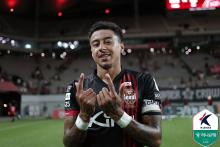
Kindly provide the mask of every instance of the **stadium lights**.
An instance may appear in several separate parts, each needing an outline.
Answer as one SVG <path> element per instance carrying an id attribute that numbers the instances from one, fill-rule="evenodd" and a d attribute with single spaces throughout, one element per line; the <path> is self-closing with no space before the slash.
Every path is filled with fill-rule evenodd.
<path id="1" fill-rule="evenodd" d="M 31 49 L 32 48 L 31 44 L 25 44 L 25 49 Z"/>
<path id="2" fill-rule="evenodd" d="M 127 52 L 130 53 L 133 51 L 129 48 L 128 50 L 127 48 Z"/>
<path id="3" fill-rule="evenodd" d="M 154 52 L 154 48 L 150 48 L 150 52 L 154 53 L 152 52 Z"/>
<path id="4" fill-rule="evenodd" d="M 45 57 L 45 53 L 42 52 L 41 55 L 41 57 Z"/>
<path id="5" fill-rule="evenodd" d="M 14 11 L 14 9 L 18 3 L 18 0 L 7 0 L 6 2 L 7 6 L 9 9 L 12 14 Z"/>
<path id="6" fill-rule="evenodd" d="M 6 44 L 6 40 L 4 39 L 2 40 L 1 41 L 2 44 Z"/>
<path id="7" fill-rule="evenodd" d="M 79 45 L 79 41 L 75 40 L 77 41 L 69 42 L 64 42 L 58 41 L 57 43 L 57 47 L 67 49 L 67 48 L 72 49 L 72 50 L 77 48 Z"/>
<path id="8" fill-rule="evenodd" d="M 7 37 L 0 36 L 0 44 L 7 45 L 12 46 L 10 47 L 15 47 L 19 46 L 18 41 L 17 41 L 13 39 L 11 39 Z"/>
<path id="9" fill-rule="evenodd" d="M 126 33 L 126 29 L 122 29 L 122 33 L 125 34 Z"/>
<path id="10" fill-rule="evenodd" d="M 7 106 L 7 104 L 4 104 L 5 109 Z"/>
<path id="11" fill-rule="evenodd" d="M 66 59 L 65 58 L 67 54 L 66 52 L 62 52 L 64 53 L 60 54 L 60 58 L 62 59 Z"/>
<path id="12" fill-rule="evenodd" d="M 68 48 L 68 43 L 64 42 L 63 45 L 63 46 L 65 49 Z"/>
<path id="13" fill-rule="evenodd" d="M 80 45 L 79 44 L 79 41 L 75 41 L 72 43 L 76 46 Z"/>
<path id="14" fill-rule="evenodd" d="M 108 8 L 105 9 L 105 14 L 110 14 L 110 9 Z"/>
<path id="15" fill-rule="evenodd" d="M 12 8 L 10 8 L 10 12 L 13 13 L 14 11 L 14 9 Z"/>
<path id="16" fill-rule="evenodd" d="M 15 40 L 12 40 L 10 41 L 12 46 L 15 46 Z"/>
<path id="17" fill-rule="evenodd" d="M 63 14 L 60 10 L 57 14 L 60 18 Z"/>
<path id="18" fill-rule="evenodd" d="M 57 44 L 58 47 L 62 47 L 62 42 L 60 41 L 58 41 Z"/>
<path id="19" fill-rule="evenodd" d="M 70 49 L 75 49 L 75 45 L 74 44 L 70 44 Z"/>

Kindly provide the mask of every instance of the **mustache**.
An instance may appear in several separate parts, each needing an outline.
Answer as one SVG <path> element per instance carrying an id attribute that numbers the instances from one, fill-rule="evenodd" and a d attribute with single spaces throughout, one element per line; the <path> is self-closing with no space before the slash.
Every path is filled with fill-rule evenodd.
<path id="1" fill-rule="evenodd" d="M 112 54 L 108 51 L 104 50 L 100 50 L 97 54 L 98 57 L 102 57 L 106 55 L 108 55 L 108 56 Z"/>

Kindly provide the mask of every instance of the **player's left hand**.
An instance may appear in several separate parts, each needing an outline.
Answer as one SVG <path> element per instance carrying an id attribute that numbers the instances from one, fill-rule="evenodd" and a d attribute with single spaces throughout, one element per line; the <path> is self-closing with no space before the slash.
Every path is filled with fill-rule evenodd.
<path id="1" fill-rule="evenodd" d="M 121 107 L 121 99 L 120 97 L 115 90 L 115 88 L 109 74 L 106 74 L 105 76 L 107 84 L 109 89 L 105 88 L 106 87 L 102 88 L 102 89 L 97 96 L 97 100 L 98 104 L 104 112 L 105 113 L 115 121 L 118 121 L 121 117 L 123 115 L 123 111 Z M 121 87 L 120 89 L 122 89 Z"/>

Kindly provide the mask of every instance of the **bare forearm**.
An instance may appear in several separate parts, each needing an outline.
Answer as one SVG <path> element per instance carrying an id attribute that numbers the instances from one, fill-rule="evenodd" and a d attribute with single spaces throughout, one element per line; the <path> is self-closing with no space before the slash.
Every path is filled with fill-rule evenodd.
<path id="1" fill-rule="evenodd" d="M 83 143 L 86 137 L 87 133 L 87 131 L 84 131 L 80 130 L 74 125 L 71 129 L 66 131 L 64 135 L 63 142 L 65 146 L 66 147 L 80 147 Z"/>
<path id="2" fill-rule="evenodd" d="M 144 125 L 134 120 L 132 120 L 130 124 L 125 128 L 124 129 L 126 132 L 136 140 L 141 143 L 148 146 L 149 147 L 159 147 L 161 142 L 161 135 L 160 128 L 151 127 L 151 126 Z"/>

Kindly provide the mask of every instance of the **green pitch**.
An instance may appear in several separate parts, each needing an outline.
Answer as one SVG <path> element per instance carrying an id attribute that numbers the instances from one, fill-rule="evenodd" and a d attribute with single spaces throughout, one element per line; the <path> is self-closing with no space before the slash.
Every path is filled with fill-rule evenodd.
<path id="1" fill-rule="evenodd" d="M 12 123 L 10 122 L 0 122 L 0 147 L 56 147 L 63 147 L 62 141 L 63 131 L 63 120 L 20 120 Z M 192 119 L 188 118 L 176 118 L 171 120 L 163 120 L 162 125 L 163 129 L 163 133 L 162 146 L 160 147 L 199 147 L 199 145 L 195 143 L 192 138 Z M 215 144 L 211 145 L 211 147 L 220 147 L 220 139 L 219 139 Z"/>

